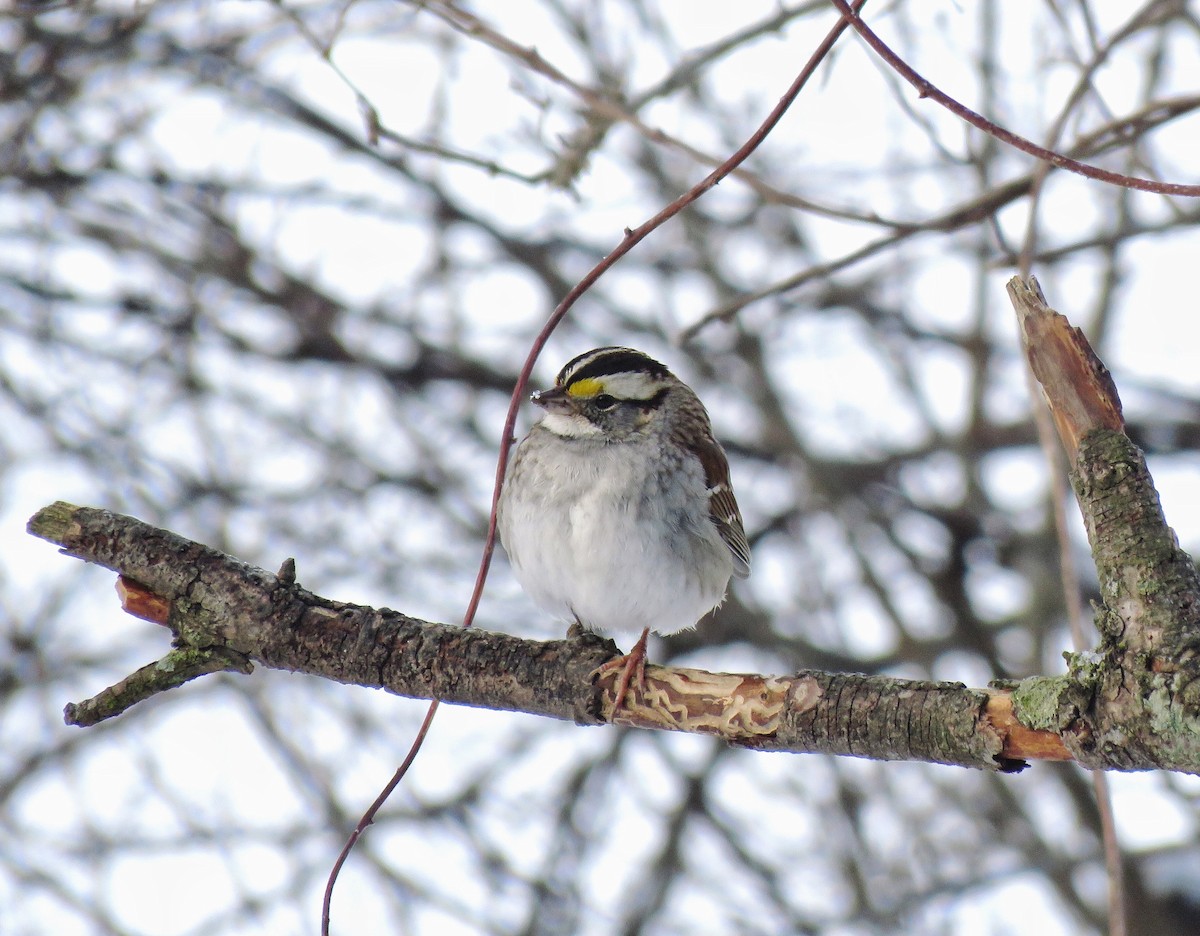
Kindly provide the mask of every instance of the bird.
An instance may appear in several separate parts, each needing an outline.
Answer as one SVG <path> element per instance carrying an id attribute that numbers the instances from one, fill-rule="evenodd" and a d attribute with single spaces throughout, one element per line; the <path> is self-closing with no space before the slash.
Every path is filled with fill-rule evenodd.
<path id="1" fill-rule="evenodd" d="M 574 357 L 558 373 L 553 388 L 532 393 L 530 400 L 544 411 L 513 453 L 498 502 L 497 527 L 512 569 L 522 588 L 540 608 L 591 631 L 608 635 L 641 632 L 631 651 L 600 666 L 597 675 L 620 671 L 613 712 L 619 711 L 633 679 L 644 689 L 647 638 L 651 631 L 664 636 L 690 628 L 724 600 L 730 578 L 750 575 L 750 549 L 731 482 L 727 454 L 713 435 L 709 414 L 696 394 L 664 365 L 641 351 L 625 347 L 600 347 Z"/>

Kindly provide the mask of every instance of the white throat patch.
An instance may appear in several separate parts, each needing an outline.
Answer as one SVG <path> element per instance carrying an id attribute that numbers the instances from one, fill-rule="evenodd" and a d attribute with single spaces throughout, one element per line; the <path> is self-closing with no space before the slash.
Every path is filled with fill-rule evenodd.
<path id="1" fill-rule="evenodd" d="M 548 430 L 556 435 L 566 438 L 582 438 L 595 436 L 603 432 L 600 428 L 581 415 L 571 415 L 547 412 L 541 419 L 541 424 Z"/>

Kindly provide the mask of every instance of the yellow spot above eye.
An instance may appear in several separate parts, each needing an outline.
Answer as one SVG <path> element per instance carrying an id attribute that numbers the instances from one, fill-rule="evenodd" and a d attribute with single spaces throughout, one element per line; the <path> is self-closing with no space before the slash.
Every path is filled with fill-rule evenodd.
<path id="1" fill-rule="evenodd" d="M 584 378 L 569 385 L 567 391 L 570 396 L 578 398 L 585 398 L 592 397 L 603 391 L 604 386 L 602 381 L 596 378 Z"/>

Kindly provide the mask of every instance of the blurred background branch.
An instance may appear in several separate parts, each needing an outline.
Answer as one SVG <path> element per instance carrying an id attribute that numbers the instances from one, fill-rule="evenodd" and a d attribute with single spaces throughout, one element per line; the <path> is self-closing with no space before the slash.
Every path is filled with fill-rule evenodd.
<path id="1" fill-rule="evenodd" d="M 4 503 L 0 677 L 0 931 L 20 933 L 290 933 L 312 929 L 331 855 L 404 751 L 425 706 L 286 673 L 208 677 L 83 734 L 61 725 L 61 701 L 80 685 L 107 685 L 158 654 L 159 628 L 108 609 L 110 580 L 29 545 L 24 519 L 56 497 L 106 506 L 268 567 L 293 554 L 309 588 L 332 598 L 457 620 L 477 561 L 505 403 L 533 332 L 624 229 L 678 196 L 744 139 L 838 15 L 829 5 L 506 4 L 471 13 L 518 50 L 534 50 L 563 80 L 445 21 L 450 5 L 369 1 L 125 5 L 97 1 L 0 13 L 0 493 Z M 856 42 L 842 42 L 740 179 L 728 179 L 607 274 L 550 341 L 536 385 L 579 350 L 630 343 L 665 361 L 700 392 L 727 447 L 755 555 L 755 573 L 710 621 L 653 649 L 654 660 L 714 670 L 781 672 L 812 668 L 969 683 L 1061 672 L 1069 640 L 1048 491 L 1004 285 L 1026 238 L 1034 167 L 1028 159 L 921 101 Z M 915 765 L 761 757 L 700 738 L 645 732 L 583 732 L 547 721 L 446 709 L 413 773 L 361 844 L 340 885 L 355 930 L 442 933 L 1002 933 L 1016 906 L 1051 933 L 1101 933 L 1106 913 L 1100 822 L 1086 772 L 1041 764 L 1018 779 Z M 1199 28 L 1188 4 L 1029 6 L 985 2 L 968 8 L 905 3 L 878 10 L 871 25 L 918 72 L 997 123 L 1113 170 L 1192 182 Z M 1041 185 L 1033 268 L 1050 296 L 1061 296 L 1118 381 L 1130 437 L 1144 449 L 1181 543 L 1195 552 L 1200 346 L 1190 305 L 1197 232 L 1194 205 L 1054 172 Z M 1196 932 L 1197 785 L 1184 776 L 1113 777 L 1119 840 L 1126 851 L 1129 915 L 1146 935 Z M 499 562 L 479 614 L 482 628 L 520 620 L 524 638 L 561 636 L 560 622 L 541 621 Z M 1071 518 L 1085 601 L 1098 595 L 1082 527 Z"/>

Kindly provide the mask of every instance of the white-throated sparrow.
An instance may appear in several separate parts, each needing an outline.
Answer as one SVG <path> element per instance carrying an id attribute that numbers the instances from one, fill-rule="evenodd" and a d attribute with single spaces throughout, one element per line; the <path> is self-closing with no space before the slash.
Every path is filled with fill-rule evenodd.
<path id="1" fill-rule="evenodd" d="M 730 481 L 726 454 L 713 436 L 708 413 L 694 392 L 659 362 L 630 348 L 604 347 L 580 355 L 563 366 L 552 389 L 532 393 L 531 400 L 546 411 L 513 454 L 499 502 L 498 530 L 519 582 L 539 606 L 598 632 L 642 634 L 630 653 L 601 668 L 623 668 L 615 701 L 619 709 L 633 675 L 643 683 L 647 633 L 671 634 L 690 627 L 722 601 L 731 575 L 749 576 L 751 555 Z"/>

